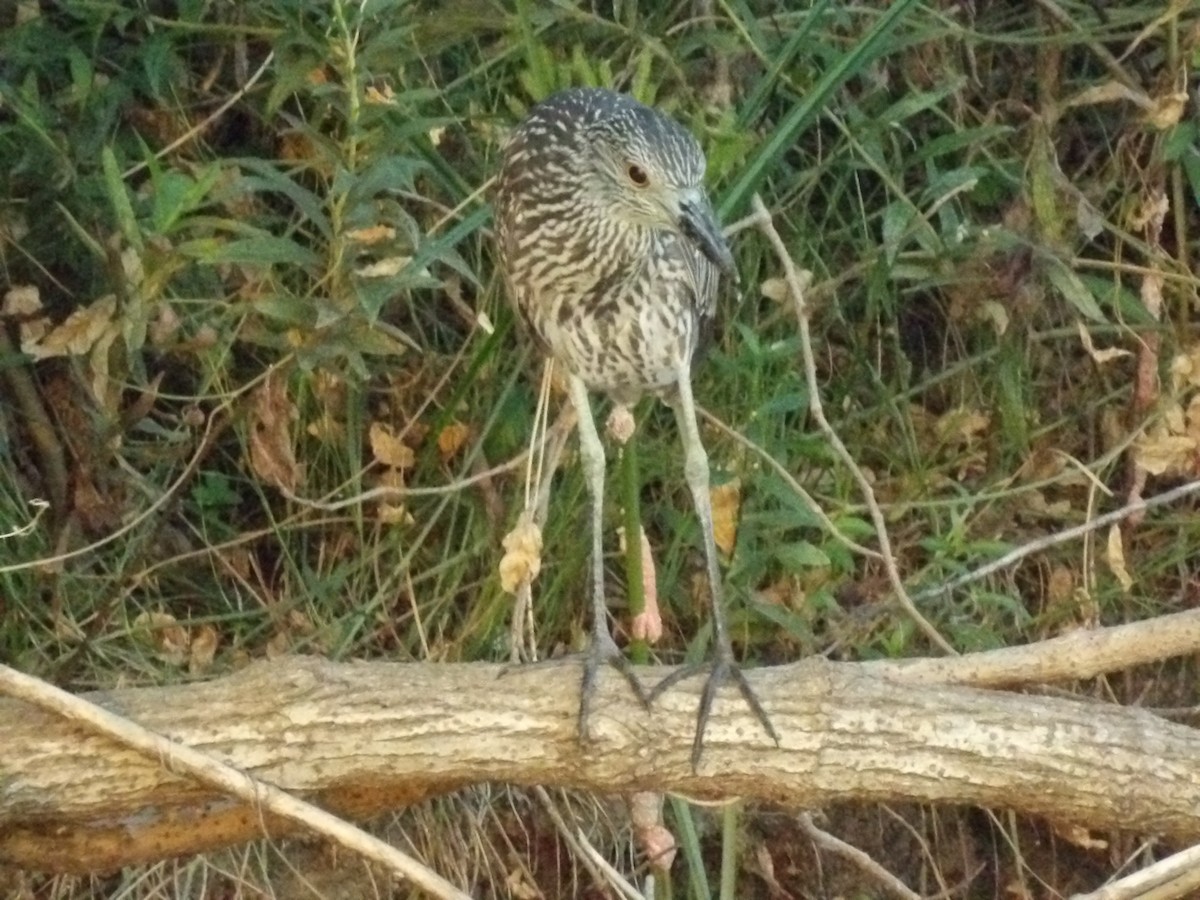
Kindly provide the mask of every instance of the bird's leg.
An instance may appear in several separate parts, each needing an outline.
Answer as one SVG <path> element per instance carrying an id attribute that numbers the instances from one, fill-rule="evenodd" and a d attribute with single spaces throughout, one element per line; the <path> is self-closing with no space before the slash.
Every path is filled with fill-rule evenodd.
<path id="1" fill-rule="evenodd" d="M 698 768 L 702 752 L 704 735 L 717 690 L 723 682 L 732 679 L 752 711 L 770 737 L 779 745 L 779 736 L 770 719 L 735 660 L 726 623 L 722 595 L 722 582 L 715 543 L 710 491 L 708 458 L 700 437 L 688 372 L 685 367 L 678 384 L 678 393 L 673 406 L 685 453 L 685 477 L 691 493 L 701 528 L 711 600 L 711 615 L 715 647 L 714 659 L 709 667 L 709 676 L 702 693 L 691 757 L 693 769 Z M 657 684 L 651 692 L 651 700 L 680 680 L 693 674 L 700 666 L 681 668 Z"/>
<path id="2" fill-rule="evenodd" d="M 615 643 L 608 629 L 604 585 L 603 554 L 603 507 L 605 464 L 605 452 L 592 416 L 586 385 L 577 376 L 571 375 L 569 379 L 570 396 L 578 417 L 577 427 L 581 458 L 591 505 L 592 537 L 591 559 L 592 575 L 591 597 L 592 611 L 591 641 L 584 662 L 579 715 L 579 730 L 581 741 L 587 738 L 587 726 L 599 668 L 606 663 L 616 668 L 626 679 L 644 707 L 649 705 L 648 695 L 634 673 L 632 667 Z"/>

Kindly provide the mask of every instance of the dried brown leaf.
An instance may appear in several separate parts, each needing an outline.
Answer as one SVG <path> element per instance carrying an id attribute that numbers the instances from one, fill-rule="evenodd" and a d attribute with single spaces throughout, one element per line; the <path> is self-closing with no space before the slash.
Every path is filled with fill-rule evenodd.
<path id="1" fill-rule="evenodd" d="M 1131 351 L 1120 348 L 1097 349 L 1092 340 L 1090 333 L 1085 326 L 1082 320 L 1078 320 L 1077 326 L 1081 341 L 1085 349 L 1097 365 L 1103 365 L 1115 359 L 1132 355 Z"/>
<path id="2" fill-rule="evenodd" d="M 1162 475 L 1168 472 L 1176 473 L 1192 471 L 1196 461 L 1198 448 L 1196 440 L 1189 436 L 1160 427 L 1150 431 L 1134 443 L 1133 450 L 1136 464 L 1151 475 Z"/>
<path id="3" fill-rule="evenodd" d="M 288 492 L 293 492 L 300 481 L 301 471 L 294 454 L 290 430 L 291 423 L 298 415 L 294 405 L 289 398 L 285 379 L 273 371 L 254 392 L 250 418 L 250 463 L 255 474 L 264 481 Z"/>
<path id="4" fill-rule="evenodd" d="M 107 294 L 86 307 L 76 310 L 64 321 L 39 339 L 30 340 L 23 336 L 21 350 L 38 360 L 61 356 L 78 356 L 88 353 L 103 339 L 110 343 L 120 332 L 120 325 L 115 321 L 116 307 L 116 296 Z"/>
<path id="5" fill-rule="evenodd" d="M 406 505 L 394 499 L 384 499 L 378 503 L 377 512 L 382 522 L 405 525 L 412 524 L 414 520 Z M 406 486 L 404 474 L 401 469 L 388 467 L 380 476 L 378 480 L 378 486 L 399 490 Z"/>
<path id="6" fill-rule="evenodd" d="M 527 584 L 535 580 L 540 572 L 542 544 L 541 531 L 537 524 L 527 518 L 523 517 L 514 528 L 503 538 L 502 543 L 505 553 L 499 565 L 499 573 L 502 588 L 505 592 L 515 594 L 522 584 Z"/>
<path id="7" fill-rule="evenodd" d="M 642 640 L 652 645 L 661 640 L 664 630 L 661 613 L 658 602 L 656 565 L 650 543 L 643 529 L 639 528 L 640 546 L 642 565 L 642 582 L 644 606 L 642 612 L 634 616 L 630 624 L 630 633 L 635 639 Z"/>
<path id="8" fill-rule="evenodd" d="M 25 318 L 36 315 L 42 311 L 43 307 L 38 287 L 31 285 L 19 285 L 9 289 L 5 294 L 3 303 L 0 307 L 0 313 L 7 317 L 18 318 Z"/>
<path id="9" fill-rule="evenodd" d="M 177 619 L 171 614 L 163 612 L 142 612 L 132 621 L 131 628 L 134 635 L 143 643 L 149 646 L 157 658 L 171 665 L 181 666 L 187 661 L 190 641 L 190 637 L 186 628 L 178 623 Z"/>
<path id="10" fill-rule="evenodd" d="M 1106 544 L 1105 559 L 1107 565 L 1120 584 L 1124 593 L 1129 593 L 1134 583 L 1126 567 L 1122 536 L 1119 525 L 1114 524 L 1109 530 Z"/>
<path id="11" fill-rule="evenodd" d="M 219 642 L 219 634 L 214 626 L 205 623 L 194 630 L 191 641 L 188 663 L 189 672 L 193 674 L 203 674 L 211 668 Z"/>
<path id="12" fill-rule="evenodd" d="M 374 458 L 383 465 L 399 469 L 411 468 L 415 461 L 414 451 L 398 437 L 390 425 L 376 420 L 371 425 L 369 431 L 369 441 Z"/>

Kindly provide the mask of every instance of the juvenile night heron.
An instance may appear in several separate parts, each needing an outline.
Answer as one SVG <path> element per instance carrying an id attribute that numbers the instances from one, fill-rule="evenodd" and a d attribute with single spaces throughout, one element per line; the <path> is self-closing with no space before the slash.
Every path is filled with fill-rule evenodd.
<path id="1" fill-rule="evenodd" d="M 692 759 L 698 763 L 707 721 L 717 688 L 732 679 L 768 734 L 778 743 L 776 731 L 734 660 L 722 604 L 721 578 L 713 534 L 708 461 L 698 430 L 691 385 L 691 366 L 714 317 L 720 272 L 736 280 L 735 264 L 704 188 L 705 157 L 695 138 L 675 121 L 625 95 L 604 89 L 577 88 L 560 91 L 534 107 L 510 138 L 504 152 L 495 205 L 499 248 L 512 302 L 540 347 L 566 369 L 571 400 L 577 411 L 581 459 L 591 500 L 592 632 L 581 688 L 579 733 L 585 738 L 599 665 L 609 662 L 621 671 L 644 702 L 696 669 L 682 669 L 646 695 L 608 631 L 605 603 L 602 528 L 605 454 L 589 405 L 588 390 L 604 392 L 621 404 L 631 404 L 647 392 L 673 406 L 685 453 L 685 475 L 701 525 L 711 595 L 715 655 L 699 709 Z"/>

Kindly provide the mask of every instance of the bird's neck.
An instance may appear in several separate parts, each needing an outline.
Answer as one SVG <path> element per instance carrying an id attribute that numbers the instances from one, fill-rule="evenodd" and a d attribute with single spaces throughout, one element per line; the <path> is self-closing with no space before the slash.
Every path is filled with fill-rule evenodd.
<path id="1" fill-rule="evenodd" d="M 588 220 L 581 228 L 578 236 L 580 251 L 591 254 L 594 264 L 594 270 L 604 278 L 633 278 L 652 254 L 656 239 L 656 230 L 646 225 L 626 221 L 614 225 L 611 218 Z"/>

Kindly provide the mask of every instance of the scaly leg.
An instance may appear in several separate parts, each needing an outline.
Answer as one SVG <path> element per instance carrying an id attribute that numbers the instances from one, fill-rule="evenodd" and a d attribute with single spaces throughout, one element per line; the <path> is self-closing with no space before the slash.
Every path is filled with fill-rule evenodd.
<path id="1" fill-rule="evenodd" d="M 603 554 L 603 507 L 605 464 L 605 453 L 592 416 L 586 385 L 577 376 L 569 375 L 570 397 L 578 416 L 577 427 L 581 458 L 591 505 L 592 537 L 591 559 L 592 571 L 592 621 L 590 646 L 585 656 L 579 715 L 579 733 L 581 741 L 588 738 L 587 727 L 599 669 L 602 664 L 612 665 L 623 675 L 644 706 L 650 704 L 647 692 L 638 680 L 631 666 L 614 641 L 608 629 L 604 585 Z"/>
<path id="2" fill-rule="evenodd" d="M 671 686 L 702 668 L 709 668 L 709 674 L 702 695 L 691 757 L 693 769 L 697 769 L 701 758 L 704 734 L 718 688 L 726 681 L 733 680 L 746 702 L 769 736 L 779 745 L 779 736 L 771 721 L 735 660 L 726 624 L 722 598 L 722 583 L 714 537 L 708 459 L 699 434 L 688 369 L 684 367 L 678 386 L 678 393 L 673 406 L 685 453 L 685 476 L 701 526 L 711 598 L 711 614 L 715 647 L 714 660 L 709 664 L 681 668 L 655 686 L 650 694 L 652 700 Z"/>

